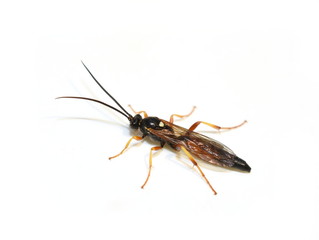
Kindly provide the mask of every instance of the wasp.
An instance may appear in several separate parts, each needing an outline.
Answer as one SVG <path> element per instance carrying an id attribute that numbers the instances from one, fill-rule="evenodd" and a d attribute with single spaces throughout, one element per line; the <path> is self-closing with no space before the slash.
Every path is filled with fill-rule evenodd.
<path id="1" fill-rule="evenodd" d="M 174 117 L 182 118 L 190 116 L 196 108 L 194 106 L 190 113 L 186 115 L 172 114 L 169 121 L 164 120 L 157 117 L 150 116 L 149 117 L 145 111 L 136 112 L 129 104 L 130 109 L 136 114 L 134 116 L 127 112 L 109 92 L 105 90 L 103 86 L 96 79 L 86 65 L 82 62 L 83 65 L 93 79 L 99 86 L 117 105 L 121 110 L 103 102 L 95 99 L 84 97 L 67 96 L 59 97 L 56 99 L 66 98 L 81 99 L 95 102 L 103 105 L 121 114 L 127 118 L 132 129 L 140 131 L 141 135 L 136 135 L 131 137 L 121 152 L 116 155 L 109 158 L 112 159 L 117 157 L 124 153 L 129 146 L 132 140 L 140 141 L 147 137 L 149 137 L 160 144 L 150 149 L 148 173 L 146 179 L 141 188 L 144 188 L 150 177 L 152 166 L 152 153 L 163 148 L 166 144 L 177 151 L 183 151 L 206 182 L 215 195 L 217 194 L 195 159 L 195 157 L 207 163 L 221 167 L 247 172 L 251 172 L 251 167 L 242 159 L 237 156 L 232 150 L 223 144 L 213 139 L 194 131 L 201 123 L 217 130 L 228 130 L 238 128 L 247 122 L 247 120 L 236 126 L 230 127 L 222 127 L 203 121 L 197 121 L 187 129 L 174 124 Z"/>

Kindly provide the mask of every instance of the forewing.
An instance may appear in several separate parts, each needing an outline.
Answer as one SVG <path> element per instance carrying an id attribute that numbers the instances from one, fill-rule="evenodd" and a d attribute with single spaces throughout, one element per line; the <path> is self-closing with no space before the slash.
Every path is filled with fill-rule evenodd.
<path id="1" fill-rule="evenodd" d="M 251 168 L 245 161 L 235 155 L 235 153 L 229 148 L 223 144 L 217 141 L 199 133 L 194 132 L 161 119 L 165 126 L 163 129 L 156 130 L 154 129 L 148 129 L 150 133 L 154 135 L 159 139 L 163 140 L 176 150 L 179 150 L 181 145 L 182 146 L 187 149 L 190 153 L 198 158 L 211 164 L 219 166 L 228 168 L 232 168 L 246 172 L 250 172 Z"/>
<path id="2" fill-rule="evenodd" d="M 188 131 L 188 129 L 178 126 L 167 121 L 161 119 L 162 122 L 170 128 L 158 130 L 150 129 L 148 130 L 156 136 L 162 139 L 175 149 L 179 150 L 179 146 L 183 146 L 193 155 L 197 157 L 202 160 L 206 161 L 212 164 L 224 167 L 233 167 L 233 160 L 236 156 L 233 151 L 223 144 L 215 140 L 196 132 Z"/>

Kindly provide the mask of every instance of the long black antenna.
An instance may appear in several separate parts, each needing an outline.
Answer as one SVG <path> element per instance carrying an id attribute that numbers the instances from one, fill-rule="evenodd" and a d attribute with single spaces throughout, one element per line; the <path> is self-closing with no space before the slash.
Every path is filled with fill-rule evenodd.
<path id="1" fill-rule="evenodd" d="M 108 107 L 114 110 L 123 115 L 130 120 L 131 117 L 132 119 L 132 116 L 131 115 L 127 115 L 114 107 L 101 101 L 95 99 L 83 97 L 67 96 L 61 96 L 63 97 L 58 97 L 55 99 L 67 98 L 80 99 L 87 100 L 99 103 Z"/>
<path id="2" fill-rule="evenodd" d="M 89 73 L 94 80 L 107 95 L 122 109 L 131 119 L 132 117 L 132 115 L 127 112 L 115 99 L 111 94 L 109 94 L 97 80 L 90 71 L 87 67 L 83 62 L 84 61 L 81 61 L 83 65 Z M 111 108 L 115 110 L 112 106 Z M 108 106 L 110 107 L 109 104 Z"/>

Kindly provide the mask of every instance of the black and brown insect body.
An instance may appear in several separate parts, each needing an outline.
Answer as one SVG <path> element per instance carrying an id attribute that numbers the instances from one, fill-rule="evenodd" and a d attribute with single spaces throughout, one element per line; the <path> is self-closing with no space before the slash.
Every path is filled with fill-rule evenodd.
<path id="1" fill-rule="evenodd" d="M 222 167 L 228 168 L 232 168 L 243 171 L 250 172 L 251 169 L 246 162 L 241 159 L 234 154 L 234 152 L 223 144 L 213 139 L 207 137 L 201 134 L 179 126 L 167 121 L 161 119 L 159 124 L 163 125 L 159 132 L 157 129 L 149 129 L 149 132 L 169 145 L 176 150 L 180 150 L 181 146 L 182 146 L 193 155 L 198 158 L 209 163 Z"/>
<path id="2" fill-rule="evenodd" d="M 215 140 L 194 131 L 199 124 L 204 124 L 218 130 L 223 129 L 233 129 L 242 126 L 246 121 L 234 127 L 220 127 L 210 123 L 199 121 L 195 123 L 188 129 L 179 126 L 174 124 L 174 117 L 184 118 L 190 116 L 194 110 L 195 106 L 189 114 L 185 115 L 172 114 L 169 121 L 164 120 L 157 117 L 149 117 L 145 111 L 136 112 L 131 108 L 136 115 L 134 117 L 129 113 L 106 91 L 89 70 L 82 61 L 82 63 L 95 81 L 102 89 L 123 111 L 119 110 L 112 106 L 98 100 L 84 97 L 75 97 L 67 96 L 58 98 L 69 98 L 82 99 L 96 102 L 106 106 L 118 112 L 123 115 L 129 120 L 131 129 L 139 130 L 143 136 L 132 136 L 122 151 L 118 154 L 110 158 L 110 159 L 120 156 L 127 148 L 132 140 L 141 140 L 148 136 L 159 143 L 159 145 L 151 148 L 149 159 L 149 169 L 147 177 L 142 187 L 143 188 L 149 180 L 152 166 L 152 152 L 163 148 L 165 144 L 166 144 L 178 151 L 182 150 L 190 160 L 215 194 L 216 192 L 197 163 L 194 157 L 213 165 L 216 165 L 221 167 L 234 169 L 246 172 L 250 172 L 251 169 L 245 161 L 236 156 L 234 152 L 223 144 Z M 140 115 L 143 114 L 144 118 Z"/>

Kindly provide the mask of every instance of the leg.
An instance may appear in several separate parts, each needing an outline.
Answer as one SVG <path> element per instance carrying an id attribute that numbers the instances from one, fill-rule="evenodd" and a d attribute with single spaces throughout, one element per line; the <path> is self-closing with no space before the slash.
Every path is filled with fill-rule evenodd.
<path id="1" fill-rule="evenodd" d="M 144 183 L 141 187 L 141 188 L 145 188 L 144 187 L 148 181 L 150 176 L 152 165 L 152 151 L 155 150 L 159 150 L 163 148 L 162 146 L 155 146 L 157 147 L 152 147 L 150 151 L 149 162 L 149 169 L 147 177 Z"/>
<path id="2" fill-rule="evenodd" d="M 191 161 L 198 170 L 201 175 L 209 186 L 215 195 L 217 194 L 217 193 L 211 185 L 210 183 L 201 169 L 198 165 L 196 161 L 188 151 L 182 146 L 180 146 L 181 148 Z"/>
<path id="3" fill-rule="evenodd" d="M 170 123 L 173 123 L 174 121 L 173 117 L 177 117 L 182 118 L 190 116 L 194 111 L 196 107 L 194 105 L 190 113 L 186 115 L 184 115 L 172 114 L 170 117 Z"/>
<path id="4" fill-rule="evenodd" d="M 221 130 L 228 130 L 237 128 L 241 126 L 247 122 L 246 120 L 240 124 L 236 126 L 230 127 L 222 127 L 209 123 L 201 121 L 199 121 L 195 123 L 187 130 L 192 131 L 193 131 L 197 128 L 200 123 L 201 125 L 201 123 L 209 126 L 215 129 L 219 130 L 223 129 Z"/>
<path id="5" fill-rule="evenodd" d="M 137 112 L 133 109 L 131 105 L 128 105 L 128 106 L 135 114 L 139 114 L 143 113 L 144 117 L 144 118 L 148 117 L 147 113 L 145 111 L 141 111 Z"/>
<path id="6" fill-rule="evenodd" d="M 123 150 L 118 154 L 112 157 L 109 157 L 109 161 L 110 160 L 117 157 L 123 153 L 128 147 L 130 143 L 133 139 L 138 140 L 138 141 L 143 139 L 143 137 L 138 136 L 135 136 L 131 137 L 129 141 L 127 143 Z"/>

